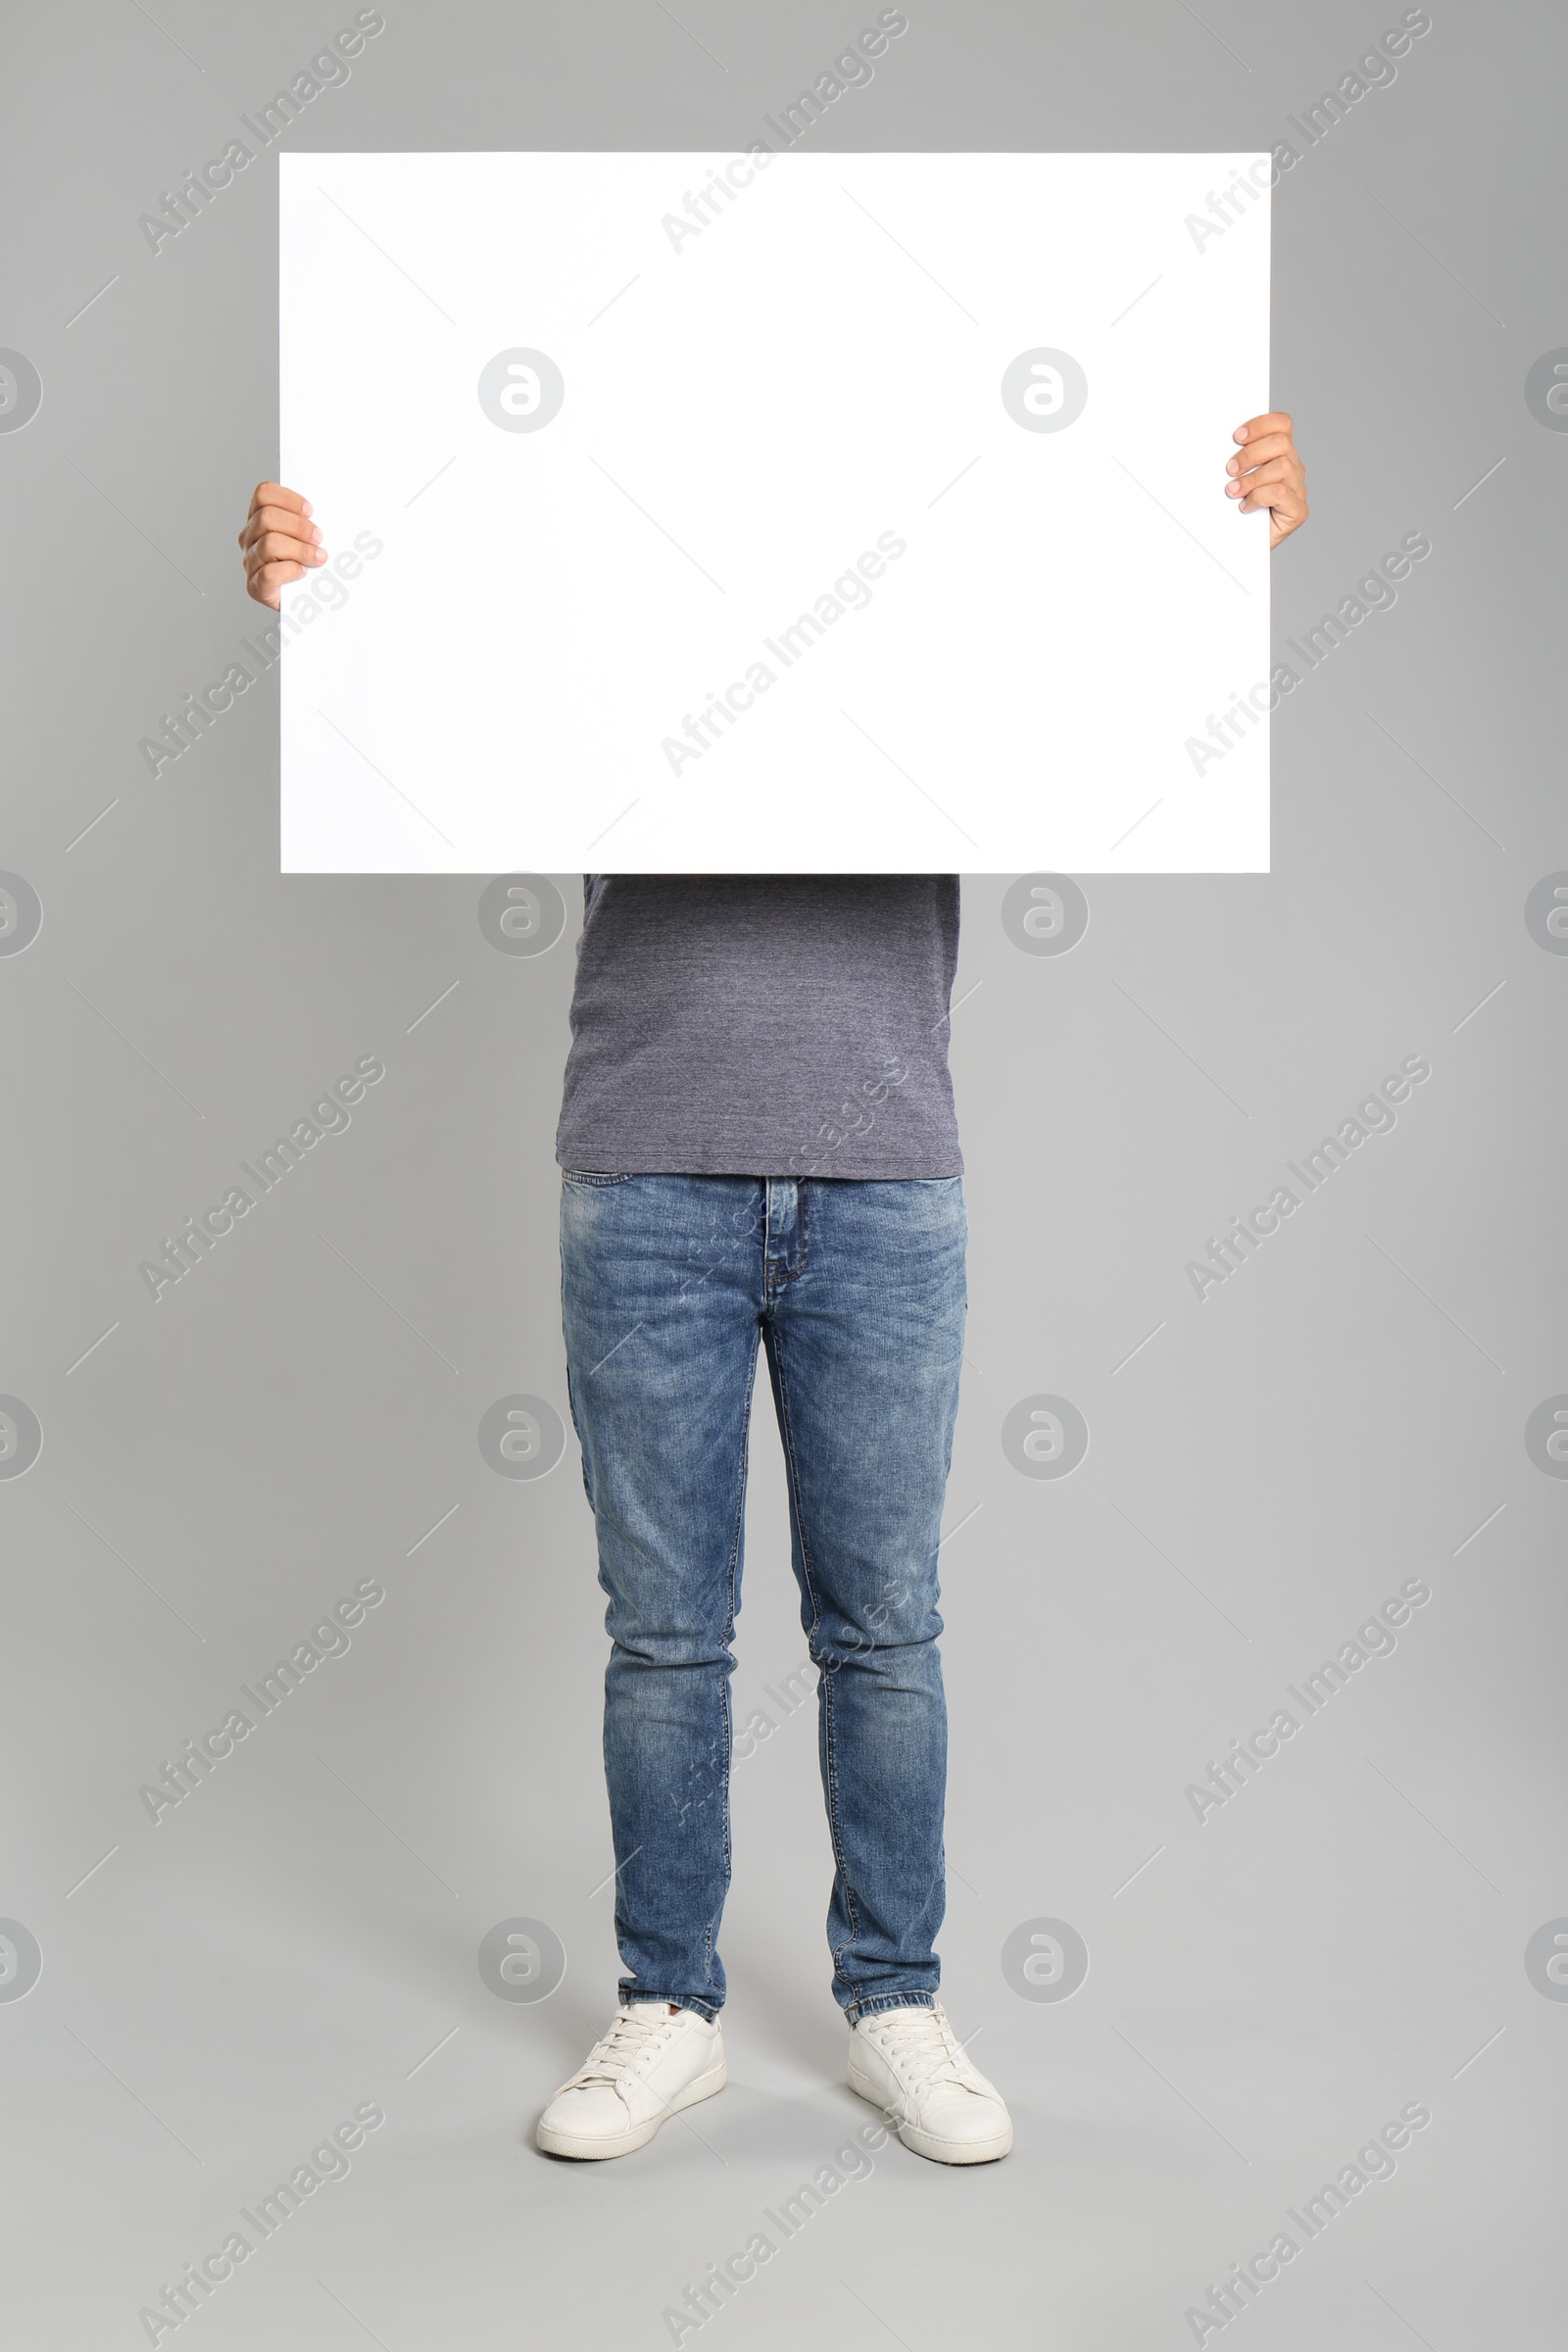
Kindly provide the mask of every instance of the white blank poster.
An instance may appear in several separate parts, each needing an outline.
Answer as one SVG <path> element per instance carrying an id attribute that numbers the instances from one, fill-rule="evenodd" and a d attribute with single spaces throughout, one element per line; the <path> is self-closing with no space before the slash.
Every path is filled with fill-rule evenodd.
<path id="1" fill-rule="evenodd" d="M 1261 871 L 1268 869 L 1268 525 L 1223 496 L 1233 427 L 1268 406 L 1268 158 L 1241 155 L 785 154 L 284 155 L 281 159 L 281 478 L 311 499 L 334 566 L 284 594 L 281 866 L 288 871 Z"/>

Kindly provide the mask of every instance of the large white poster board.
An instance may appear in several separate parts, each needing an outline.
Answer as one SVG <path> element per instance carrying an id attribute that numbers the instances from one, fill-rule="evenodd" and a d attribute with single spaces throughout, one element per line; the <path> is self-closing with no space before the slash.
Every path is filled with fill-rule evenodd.
<path id="1" fill-rule="evenodd" d="M 1268 157 L 795 153 L 285 155 L 281 158 L 281 479 L 311 498 L 334 565 L 283 599 L 282 860 L 283 871 L 1262 871 L 1268 869 L 1267 517 L 1240 515 L 1223 491 L 1233 426 L 1268 407 Z"/>

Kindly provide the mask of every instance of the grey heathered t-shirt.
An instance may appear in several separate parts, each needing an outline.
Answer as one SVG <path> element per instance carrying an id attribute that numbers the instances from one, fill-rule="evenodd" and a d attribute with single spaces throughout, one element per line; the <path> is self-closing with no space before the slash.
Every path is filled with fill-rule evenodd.
<path id="1" fill-rule="evenodd" d="M 958 876 L 720 877 L 587 875 L 557 1157 L 563 1168 L 586 1172 L 792 1175 L 861 1179 L 943 1178 L 963 1172 L 948 1064 L 948 1011 L 958 942 Z"/>

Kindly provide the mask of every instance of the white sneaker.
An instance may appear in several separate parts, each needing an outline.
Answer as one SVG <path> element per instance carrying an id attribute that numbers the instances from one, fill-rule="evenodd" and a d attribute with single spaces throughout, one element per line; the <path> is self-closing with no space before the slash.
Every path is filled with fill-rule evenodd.
<path id="1" fill-rule="evenodd" d="M 687 2008 L 673 2008 L 659 2000 L 622 2005 L 608 2033 L 595 2045 L 584 2067 L 556 2092 L 539 2121 L 536 2143 L 547 2153 L 582 2159 L 612 2158 L 638 2149 L 651 2140 L 666 2117 L 716 2093 L 725 2085 L 727 2074 L 719 2025 Z"/>
<path id="2" fill-rule="evenodd" d="M 993 2084 L 975 2067 L 955 2034 L 940 2002 L 929 2006 L 907 2005 L 865 2014 L 851 2032 L 848 2079 L 851 2089 L 881 2107 L 905 2146 L 935 2161 L 957 2164 L 992 2162 L 1009 2153 L 1014 2139 L 1007 2108 Z"/>

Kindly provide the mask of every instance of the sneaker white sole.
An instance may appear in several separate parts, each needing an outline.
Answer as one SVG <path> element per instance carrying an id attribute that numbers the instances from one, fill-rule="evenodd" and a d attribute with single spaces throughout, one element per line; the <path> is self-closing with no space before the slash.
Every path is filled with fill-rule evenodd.
<path id="1" fill-rule="evenodd" d="M 632 2152 L 646 2145 L 669 2117 L 719 2092 L 727 2083 L 727 2063 L 722 2056 L 716 2065 L 691 2082 L 656 2116 L 622 2133 L 595 2137 L 570 2133 L 541 2122 L 535 2134 L 541 2151 L 579 2160 L 607 2160 Z"/>
<path id="2" fill-rule="evenodd" d="M 931 2160 L 951 2164 L 969 2164 L 995 2162 L 1009 2153 L 1014 2142 L 1010 2119 L 1004 2130 L 982 2138 L 956 2140 L 922 2131 L 910 2123 L 894 2126 L 901 2142 L 909 2150 Z M 868 2078 L 858 2073 L 852 2063 L 847 2077 L 850 2088 L 887 2114 L 884 2095 Z"/>

